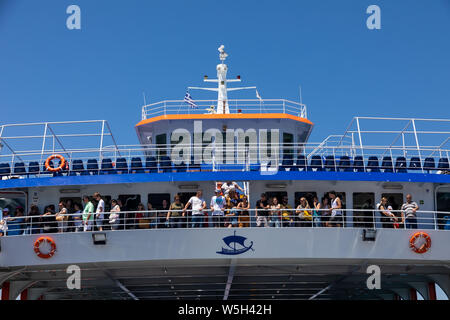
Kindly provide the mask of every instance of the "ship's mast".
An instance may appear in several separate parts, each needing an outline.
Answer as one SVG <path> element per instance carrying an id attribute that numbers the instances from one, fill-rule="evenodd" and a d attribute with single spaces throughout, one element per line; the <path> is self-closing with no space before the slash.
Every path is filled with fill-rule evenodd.
<path id="1" fill-rule="evenodd" d="M 219 83 L 217 88 L 190 87 L 188 89 L 196 89 L 201 90 L 214 91 L 218 93 L 216 112 L 218 114 L 230 114 L 227 93 L 230 91 L 234 91 L 248 89 L 256 89 L 256 87 L 247 87 L 231 88 L 227 88 L 227 83 L 232 82 L 241 82 L 239 75 L 237 79 L 227 79 L 227 73 L 228 67 L 224 62 L 228 55 L 224 49 L 224 45 L 222 45 L 218 48 L 219 54 L 219 58 L 221 63 L 217 65 L 217 79 L 209 79 L 206 75 L 203 82 L 208 82 Z"/>

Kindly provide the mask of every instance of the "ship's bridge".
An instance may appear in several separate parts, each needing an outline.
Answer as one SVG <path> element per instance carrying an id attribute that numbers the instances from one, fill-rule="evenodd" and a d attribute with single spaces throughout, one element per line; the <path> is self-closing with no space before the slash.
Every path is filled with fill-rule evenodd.
<path id="1" fill-rule="evenodd" d="M 188 87 L 184 100 L 168 100 L 142 106 L 142 119 L 136 126 L 137 134 L 142 145 L 148 145 L 153 143 L 162 144 L 169 144 L 173 142 L 172 133 L 182 130 L 193 133 L 197 132 L 202 134 L 208 131 L 215 130 L 214 134 L 226 134 L 233 130 L 271 130 L 282 131 L 274 142 L 297 143 L 305 143 L 310 135 L 313 125 L 311 121 L 307 119 L 307 109 L 305 104 L 282 99 L 263 99 L 255 86 L 245 87 L 228 87 L 229 83 L 242 82 L 239 75 L 234 79 L 227 78 L 228 66 L 224 63 L 228 55 L 223 45 L 218 48 L 220 62 L 217 66 L 217 79 L 210 79 L 204 75 L 204 83 L 216 83 L 218 87 Z M 191 90 L 211 91 L 217 93 L 217 100 L 194 100 L 190 93 Z M 257 99 L 235 99 L 231 101 L 228 97 L 228 93 L 241 90 L 249 90 L 254 91 Z"/>

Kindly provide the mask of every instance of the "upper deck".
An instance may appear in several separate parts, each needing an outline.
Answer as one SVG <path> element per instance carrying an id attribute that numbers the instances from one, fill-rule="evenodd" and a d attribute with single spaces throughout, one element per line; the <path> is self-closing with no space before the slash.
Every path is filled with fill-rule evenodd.
<path id="1" fill-rule="evenodd" d="M 173 152 L 176 144 L 118 145 L 106 120 L 4 125 L 0 127 L 1 151 L 0 156 L 0 188 L 9 188 L 41 185 L 107 183 L 116 183 L 144 181 L 222 180 L 225 175 L 237 180 L 326 180 L 397 181 L 450 183 L 450 175 L 444 175 L 449 169 L 450 120 L 360 118 L 354 118 L 343 135 L 331 135 L 319 143 L 299 143 L 285 142 L 281 139 L 269 143 L 260 138 L 252 142 L 215 145 L 216 150 L 226 150 L 231 157 L 219 157 L 220 153 L 210 158 L 205 158 L 205 150 L 212 147 L 209 141 L 192 141 L 181 146 L 186 152 L 183 159 L 175 158 Z M 45 165 L 46 158 L 58 153 L 66 159 L 68 166 L 56 173 L 49 172 Z M 375 124 L 366 128 L 364 122 L 372 122 Z M 270 154 L 262 152 L 264 148 L 270 148 Z"/>

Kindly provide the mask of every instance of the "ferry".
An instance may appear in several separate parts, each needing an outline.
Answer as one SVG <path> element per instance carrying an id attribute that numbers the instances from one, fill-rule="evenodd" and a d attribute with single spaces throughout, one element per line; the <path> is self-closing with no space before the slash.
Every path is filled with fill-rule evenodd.
<path id="1" fill-rule="evenodd" d="M 275 299 L 344 300 L 435 300 L 437 289 L 450 296 L 450 180 L 449 167 L 450 119 L 431 119 L 372 117 L 353 117 L 339 134 L 331 134 L 318 142 L 308 141 L 314 126 L 304 103 L 281 99 L 263 99 L 255 87 L 235 87 L 242 80 L 239 75 L 229 76 L 226 47 L 220 46 L 216 80 L 204 75 L 205 87 L 189 87 L 184 100 L 167 100 L 143 105 L 141 120 L 135 127 L 140 145 L 119 145 L 107 120 L 99 120 L 2 124 L 0 130 L 0 206 L 2 214 L 0 225 L 0 272 L 1 296 L 3 300 L 66 300 L 71 299 L 146 300 L 271 300 Z M 196 90 L 212 91 L 218 94 L 215 100 L 194 100 L 191 94 Z M 229 99 L 237 89 L 256 94 L 256 99 Z"/>

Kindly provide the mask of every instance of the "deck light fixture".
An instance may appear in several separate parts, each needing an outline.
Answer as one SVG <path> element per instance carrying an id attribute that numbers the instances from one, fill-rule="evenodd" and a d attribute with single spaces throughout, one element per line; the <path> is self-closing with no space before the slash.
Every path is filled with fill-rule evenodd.
<path id="1" fill-rule="evenodd" d="M 286 188 L 287 185 L 284 183 L 275 183 L 277 184 L 273 183 L 275 184 L 266 184 L 266 187 L 269 188 L 279 189 Z"/>
<path id="2" fill-rule="evenodd" d="M 106 243 L 107 238 L 106 237 L 106 233 L 93 233 L 92 236 L 94 245 L 105 245 Z"/>
<path id="3" fill-rule="evenodd" d="M 187 185 L 188 184 L 184 185 L 179 185 L 179 189 L 198 189 L 199 185 L 195 184 L 191 184 Z"/>

